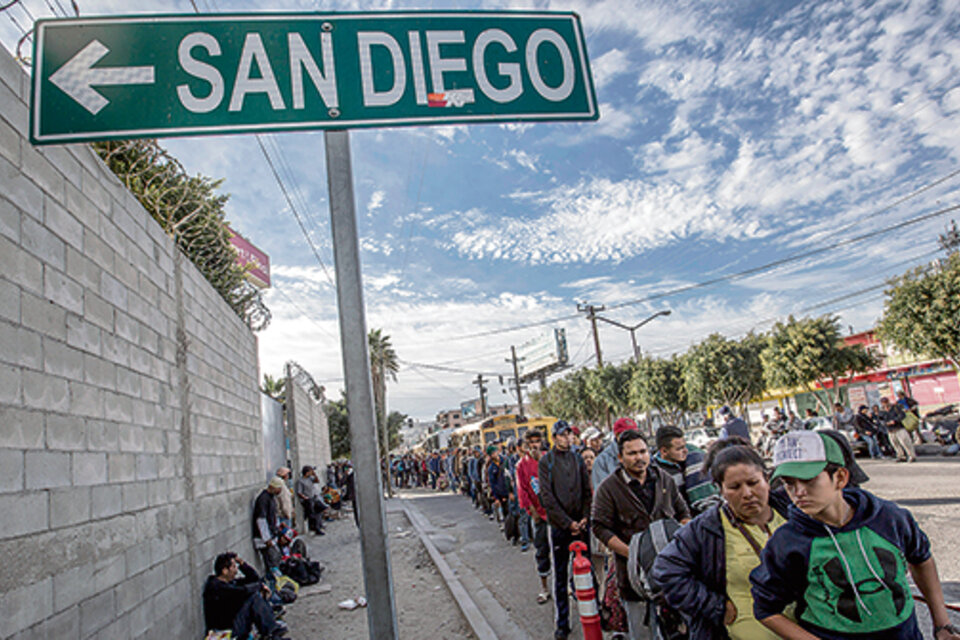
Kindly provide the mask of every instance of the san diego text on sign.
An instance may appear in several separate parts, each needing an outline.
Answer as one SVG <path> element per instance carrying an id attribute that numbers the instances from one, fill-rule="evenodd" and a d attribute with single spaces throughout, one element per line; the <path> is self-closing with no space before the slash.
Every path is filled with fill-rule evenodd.
<path id="1" fill-rule="evenodd" d="M 37 26 L 31 112 L 31 139 L 38 144 L 110 138 L 152 137 L 252 131 L 497 121 L 591 120 L 599 117 L 579 18 L 572 13 L 466 13 L 408 12 L 353 14 L 277 14 L 76 19 L 40 21 Z"/>

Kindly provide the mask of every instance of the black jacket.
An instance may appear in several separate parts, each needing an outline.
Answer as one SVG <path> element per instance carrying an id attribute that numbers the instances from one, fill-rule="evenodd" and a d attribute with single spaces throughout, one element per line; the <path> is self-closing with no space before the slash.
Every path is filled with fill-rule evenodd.
<path id="1" fill-rule="evenodd" d="M 591 504 L 591 488 L 585 465 L 579 454 L 570 450 L 563 452 L 553 448 L 540 458 L 538 465 L 539 501 L 547 513 L 547 518 L 550 525 L 560 529 L 569 529 L 571 524 L 589 516 Z"/>
<path id="2" fill-rule="evenodd" d="M 662 592 L 668 604 L 681 612 L 690 624 L 690 637 L 699 640 L 720 640 L 729 638 L 724 623 L 726 600 L 726 566 L 724 530 L 719 505 L 714 505 L 679 530 L 674 538 L 656 559 L 651 576 L 651 581 L 656 589 Z M 783 489 L 770 492 L 769 501 L 771 507 L 786 518 L 789 501 Z"/>
<path id="3" fill-rule="evenodd" d="M 260 578 L 256 570 L 245 563 L 240 566 L 243 576 L 229 582 L 225 582 L 212 575 L 207 578 L 202 596 L 206 630 L 228 630 L 233 628 L 233 621 L 240 609 L 249 597 L 258 593 L 260 585 Z"/>
<path id="4" fill-rule="evenodd" d="M 252 537 L 256 540 L 261 540 L 265 542 L 277 537 L 280 533 L 277 512 L 276 500 L 265 488 L 257 497 L 254 504 L 252 523 Z M 267 532 L 269 533 L 269 537 L 264 537 L 261 533 L 260 525 L 258 521 L 262 519 L 265 520 Z"/>

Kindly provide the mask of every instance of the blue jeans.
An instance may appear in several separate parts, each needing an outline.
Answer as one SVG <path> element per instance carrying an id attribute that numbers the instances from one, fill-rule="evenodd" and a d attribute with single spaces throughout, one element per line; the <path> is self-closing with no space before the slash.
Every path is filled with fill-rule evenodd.
<path id="1" fill-rule="evenodd" d="M 248 637 L 253 626 L 257 628 L 261 637 L 269 637 L 276 627 L 276 621 L 271 607 L 259 593 L 253 593 L 246 601 L 234 617 L 232 633 L 232 638 L 244 639 Z"/>
<path id="2" fill-rule="evenodd" d="M 882 458 L 882 454 L 876 437 L 865 434 L 860 435 L 867 444 L 870 457 L 874 459 Z"/>
<path id="3" fill-rule="evenodd" d="M 531 519 L 526 510 L 518 510 L 519 516 L 518 521 L 519 532 L 521 544 L 525 546 L 529 545 L 530 541 L 530 529 Z"/>

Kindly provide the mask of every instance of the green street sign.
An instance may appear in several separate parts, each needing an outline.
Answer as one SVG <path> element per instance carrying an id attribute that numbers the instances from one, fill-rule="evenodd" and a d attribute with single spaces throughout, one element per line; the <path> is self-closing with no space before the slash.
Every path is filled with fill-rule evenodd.
<path id="1" fill-rule="evenodd" d="M 37 21 L 35 34 L 30 133 L 34 145 L 108 139 L 295 130 L 514 121 L 594 120 L 599 117 L 580 20 L 576 14 L 549 12 L 428 12 L 151 16 Z"/>

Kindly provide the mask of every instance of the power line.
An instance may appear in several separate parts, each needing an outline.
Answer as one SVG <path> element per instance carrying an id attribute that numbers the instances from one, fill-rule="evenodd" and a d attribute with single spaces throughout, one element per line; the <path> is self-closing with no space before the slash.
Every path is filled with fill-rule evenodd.
<path id="1" fill-rule="evenodd" d="M 437 364 L 422 363 L 410 361 L 403 359 L 397 359 L 400 363 L 413 368 L 425 368 L 439 371 L 475 375 L 479 373 L 488 376 L 498 376 L 503 375 L 499 372 L 496 372 L 469 370 L 445 366 Z"/>
<path id="2" fill-rule="evenodd" d="M 291 211 L 296 219 L 299 226 L 326 278 L 332 287 L 336 288 L 334 281 L 311 238 L 296 208 L 286 187 L 278 174 L 273 162 L 268 153 L 259 134 L 256 138 L 263 155 L 270 167 L 271 171 L 283 194 Z"/>
<path id="3" fill-rule="evenodd" d="M 628 301 L 607 305 L 608 310 L 612 310 L 664 298 L 765 272 L 797 261 L 896 230 L 904 228 L 950 212 L 959 209 L 960 205 L 955 205 L 903 221 L 850 238 L 838 241 L 731 274 L 720 276 L 696 283 L 666 290 Z M 450 342 L 480 338 L 548 325 L 579 318 L 579 314 L 571 314 L 537 321 L 452 337 L 442 342 Z M 873 217 L 887 211 L 892 207 L 899 205 L 960 174 L 960 170 L 956 170 L 902 197 L 865 217 Z"/>
<path id="4" fill-rule="evenodd" d="M 664 298 L 710 286 L 723 282 L 739 279 L 756 274 L 815 255 L 821 254 L 835 249 L 914 225 L 959 209 L 960 205 L 954 205 L 925 214 L 879 229 L 868 232 L 855 237 L 837 241 L 818 248 L 809 250 L 801 254 L 797 254 L 734 273 L 648 295 L 644 297 L 615 304 L 609 305 L 608 309 L 616 309 Z"/>

